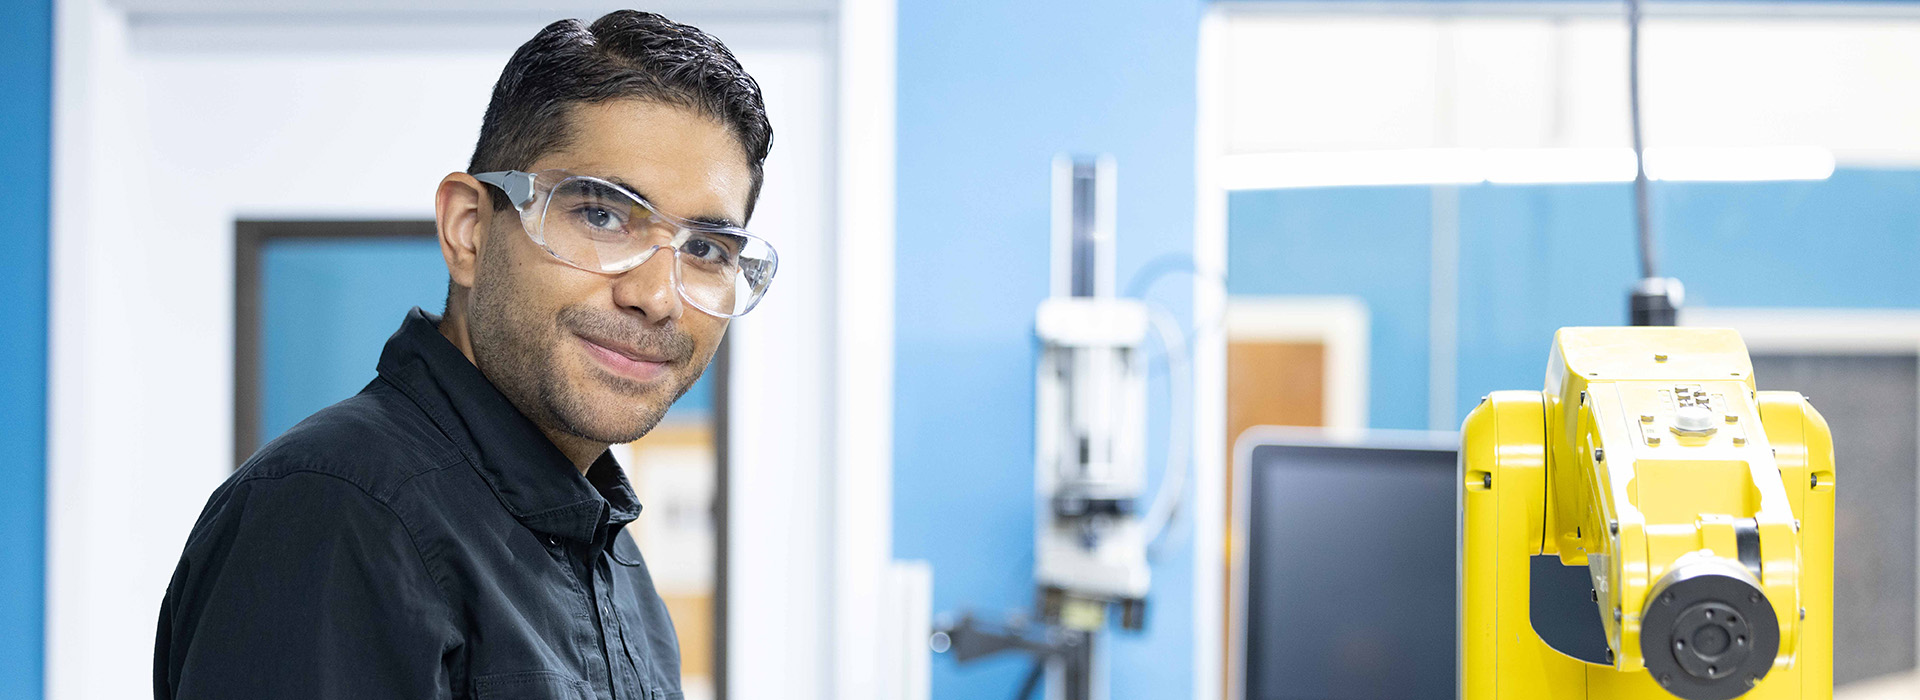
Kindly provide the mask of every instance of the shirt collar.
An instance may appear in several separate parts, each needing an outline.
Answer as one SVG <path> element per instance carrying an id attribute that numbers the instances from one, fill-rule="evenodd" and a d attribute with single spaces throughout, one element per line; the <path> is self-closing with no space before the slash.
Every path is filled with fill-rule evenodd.
<path id="1" fill-rule="evenodd" d="M 584 542 L 596 541 L 603 527 L 618 528 L 637 518 L 640 508 L 625 473 L 609 452 L 602 452 L 584 477 L 535 424 L 527 418 L 437 329 L 441 318 L 414 306 L 385 346 L 377 367 L 378 374 L 410 397 L 461 451 L 507 509 L 526 526 L 538 532 Z"/>

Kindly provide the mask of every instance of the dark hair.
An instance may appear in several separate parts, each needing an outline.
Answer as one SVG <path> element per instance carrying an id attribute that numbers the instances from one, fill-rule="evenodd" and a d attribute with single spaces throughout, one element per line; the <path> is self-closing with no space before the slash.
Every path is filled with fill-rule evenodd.
<path id="1" fill-rule="evenodd" d="M 746 215 L 751 216 L 762 183 L 764 163 L 772 137 L 760 88 L 721 41 L 694 27 L 677 23 L 653 13 L 621 9 L 603 16 L 588 26 L 574 18 L 549 24 L 514 53 L 494 87 L 468 171 L 472 173 L 529 168 L 539 157 L 564 146 L 570 137 L 569 111 L 573 105 L 625 98 L 641 99 L 694 110 L 725 124 L 746 152 L 752 178 Z M 492 197 L 496 210 L 508 207 L 504 197 Z"/>

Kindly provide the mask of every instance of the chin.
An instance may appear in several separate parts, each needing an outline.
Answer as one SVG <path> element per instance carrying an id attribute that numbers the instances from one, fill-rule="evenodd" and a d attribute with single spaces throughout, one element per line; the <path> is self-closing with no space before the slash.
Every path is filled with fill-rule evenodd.
<path id="1" fill-rule="evenodd" d="M 674 388 L 678 377 L 670 376 L 655 382 L 643 384 L 590 369 L 586 378 L 566 394 L 574 399 L 554 408 L 574 434 L 594 441 L 615 444 L 635 441 L 647 434 L 662 420 L 676 395 Z"/>
<path id="2" fill-rule="evenodd" d="M 608 444 L 622 444 L 638 440 L 650 432 L 664 416 L 665 410 L 655 410 L 650 407 L 641 409 L 639 413 L 624 413 L 608 410 L 604 405 L 581 411 L 562 411 L 562 421 L 567 427 L 567 431 L 587 440 Z"/>

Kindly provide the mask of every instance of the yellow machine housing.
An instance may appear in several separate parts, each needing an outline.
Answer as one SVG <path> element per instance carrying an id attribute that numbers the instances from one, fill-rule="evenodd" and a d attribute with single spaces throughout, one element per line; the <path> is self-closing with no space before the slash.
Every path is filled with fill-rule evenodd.
<path id="1" fill-rule="evenodd" d="M 1466 419 L 1462 430 L 1459 553 L 1459 683 L 1463 700 L 1586 698 L 1786 699 L 1826 700 L 1832 697 L 1832 593 L 1835 474 L 1829 426 L 1799 393 L 1756 390 L 1745 343 L 1730 329 L 1658 327 L 1564 328 L 1556 334 L 1543 391 L 1500 391 L 1485 397 Z M 1557 554 L 1561 564 L 1589 568 L 1593 609 L 1604 627 L 1610 664 L 1582 661 L 1543 642 L 1530 620 L 1531 590 L 1531 557 Z"/>

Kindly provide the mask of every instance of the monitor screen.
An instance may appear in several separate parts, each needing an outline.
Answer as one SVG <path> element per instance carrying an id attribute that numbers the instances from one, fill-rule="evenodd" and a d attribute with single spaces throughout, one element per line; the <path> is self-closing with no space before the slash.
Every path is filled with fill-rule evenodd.
<path id="1" fill-rule="evenodd" d="M 1456 690 L 1456 506 L 1456 450 L 1263 444 L 1252 447 L 1246 475 L 1249 501 L 1246 552 L 1245 688 L 1248 700 L 1381 700 L 1453 698 Z"/>

